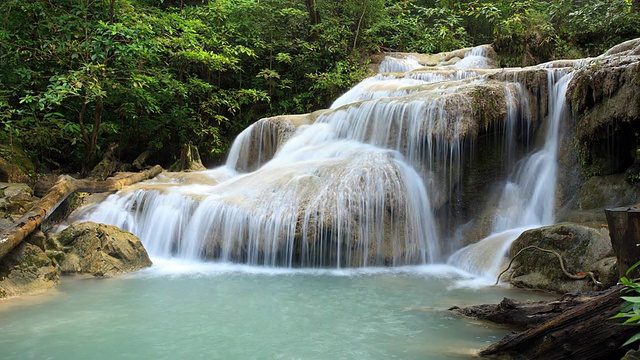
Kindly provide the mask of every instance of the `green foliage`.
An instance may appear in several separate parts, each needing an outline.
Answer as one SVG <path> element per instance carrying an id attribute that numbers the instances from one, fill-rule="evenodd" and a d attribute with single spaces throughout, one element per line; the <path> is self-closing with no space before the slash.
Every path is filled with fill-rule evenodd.
<path id="1" fill-rule="evenodd" d="M 621 306 L 619 313 L 613 316 L 612 319 L 622 318 L 626 320 L 621 324 L 636 326 L 640 325 L 640 282 L 636 279 L 629 279 L 625 276 L 620 279 L 620 284 L 625 286 L 623 292 L 631 295 L 620 297 L 625 301 Z M 640 340 L 640 331 L 627 340 L 621 347 L 625 346 Z M 639 261 L 627 270 L 626 274 L 627 276 L 640 265 Z"/>
<path id="2" fill-rule="evenodd" d="M 466 47 L 471 45 L 471 40 L 464 26 L 464 13 L 455 8 L 449 7 L 443 2 L 429 6 L 420 5 L 419 2 L 404 2 L 388 1 L 386 12 L 389 20 L 379 22 L 371 31 L 384 48 L 391 50 L 427 53 L 433 53 L 453 50 Z"/>
<path id="3" fill-rule="evenodd" d="M 206 160 L 220 160 L 234 135 L 262 117 L 286 113 L 304 113 L 328 106 L 334 99 L 365 76 L 365 65 L 370 54 L 382 50 L 413 51 L 435 53 L 493 41 L 509 66 L 566 56 L 598 53 L 618 42 L 639 35 L 639 16 L 627 0 L 595 1 L 562 0 L 536 1 L 474 0 L 466 3 L 447 0 L 305 0 L 162 0 L 58 0 L 8 0 L 0 2 L 0 119 L 0 141 L 21 141 L 28 152 L 47 165 L 74 170 L 93 166 L 109 143 L 119 143 L 119 157 L 129 162 L 145 149 L 156 149 L 159 161 L 169 164 L 185 142 L 192 141 Z"/>

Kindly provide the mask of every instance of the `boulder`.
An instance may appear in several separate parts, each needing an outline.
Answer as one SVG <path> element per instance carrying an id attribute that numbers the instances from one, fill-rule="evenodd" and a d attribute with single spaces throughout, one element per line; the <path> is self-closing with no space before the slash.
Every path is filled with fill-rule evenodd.
<path id="1" fill-rule="evenodd" d="M 519 251 L 528 246 L 536 246 L 543 249 L 555 251 L 562 256 L 567 273 L 579 274 L 591 271 L 601 283 L 604 289 L 617 283 L 617 270 L 612 259 L 602 260 L 611 257 L 613 253 L 608 233 L 605 229 L 595 229 L 573 223 L 561 223 L 556 225 L 543 227 L 526 231 L 517 239 L 512 244 L 509 255 L 513 258 Z M 554 254 L 544 252 L 533 249 L 528 249 L 521 252 L 513 262 L 511 277 L 511 284 L 518 287 L 562 293 L 593 290 L 594 285 L 588 277 L 582 280 L 575 280 L 568 277 L 563 273 L 559 260 Z"/>
<path id="2" fill-rule="evenodd" d="M 59 276 L 53 262 L 40 247 L 29 242 L 23 242 L 6 255 L 0 262 L 0 299 L 3 298 L 38 293 L 56 286 L 59 282 Z"/>
<path id="3" fill-rule="evenodd" d="M 108 276 L 142 269 L 151 266 L 152 262 L 139 239 L 131 233 L 110 225 L 87 222 L 74 224 L 57 234 L 51 236 L 48 242 L 49 255 L 58 259 L 61 273 L 84 273 L 96 276 Z"/>
<path id="4" fill-rule="evenodd" d="M 639 203 L 640 201 L 640 187 L 626 182 L 624 173 L 606 176 L 595 176 L 591 178 L 584 183 L 580 193 L 579 207 L 583 210 L 598 209 L 603 209 L 607 207 L 613 207 Z"/>

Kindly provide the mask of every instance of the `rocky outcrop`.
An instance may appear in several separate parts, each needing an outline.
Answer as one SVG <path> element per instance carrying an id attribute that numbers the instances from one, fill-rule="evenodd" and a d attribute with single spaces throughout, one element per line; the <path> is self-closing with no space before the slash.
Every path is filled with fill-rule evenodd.
<path id="1" fill-rule="evenodd" d="M 581 161 L 586 177 L 593 175 L 606 175 L 623 172 L 633 164 L 636 154 L 638 133 L 640 129 L 640 38 L 616 46 L 600 57 L 586 61 L 584 66 L 577 70 L 568 88 L 567 97 L 571 103 L 572 110 L 577 117 L 575 140 L 579 147 Z"/>
<path id="2" fill-rule="evenodd" d="M 286 115 L 264 118 L 256 122 L 246 129 L 236 138 L 228 156 L 227 165 L 240 172 L 245 172 L 254 171 L 272 158 L 280 146 L 284 143 L 297 131 L 300 126 L 308 125 L 314 122 L 323 111 L 318 111 L 313 113 L 300 115 Z"/>
<path id="3" fill-rule="evenodd" d="M 69 274 L 73 273 L 90 274 L 97 276 L 108 276 L 142 269 L 151 266 L 151 262 L 146 251 L 137 237 L 129 232 L 120 229 L 114 226 L 87 222 L 74 224 L 57 234 L 51 236 L 47 243 L 49 249 L 48 254 L 58 261 L 61 272 Z"/>
<path id="4" fill-rule="evenodd" d="M 32 235 L 28 241 L 23 242 L 6 255 L 0 262 L 0 299 L 4 298 L 37 293 L 42 292 L 55 286 L 59 283 L 59 276 L 54 262 L 45 254 L 44 247 L 44 234 L 37 233 Z"/>
<path id="5" fill-rule="evenodd" d="M 576 224 L 564 223 L 555 225 L 534 229 L 525 232 L 513 242 L 509 254 L 511 258 L 515 257 L 510 276 L 510 284 L 520 287 L 562 293 L 594 290 L 594 285 L 588 276 L 580 280 L 571 279 L 564 273 L 556 255 L 534 249 L 522 250 L 527 247 L 533 246 L 552 251 L 562 256 L 564 265 L 567 272 L 582 277 L 588 272 L 592 272 L 596 278 L 602 283 L 601 288 L 606 288 L 616 284 L 618 279 L 611 244 L 606 228 L 599 230 Z"/>
<path id="6" fill-rule="evenodd" d="M 191 171 L 199 171 L 207 169 L 202 163 L 200 155 L 197 147 L 190 142 L 184 144 L 184 145 L 179 158 L 169 169 L 169 171 L 177 172 L 182 171 L 188 172 Z"/>

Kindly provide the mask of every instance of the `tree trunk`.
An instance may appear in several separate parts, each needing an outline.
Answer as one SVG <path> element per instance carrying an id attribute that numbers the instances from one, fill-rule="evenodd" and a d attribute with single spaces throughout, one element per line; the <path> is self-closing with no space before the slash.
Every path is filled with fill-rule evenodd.
<path id="1" fill-rule="evenodd" d="M 12 249 L 19 244 L 49 216 L 53 213 L 56 208 L 70 195 L 76 192 L 107 192 L 118 191 L 124 187 L 156 176 L 162 172 L 162 168 L 157 165 L 152 168 L 142 172 L 132 174 L 119 178 L 112 178 L 105 181 L 96 181 L 83 179 L 79 180 L 66 175 L 61 175 L 56 183 L 38 203 L 17 221 L 9 227 L 0 232 L 0 260 Z"/>
<path id="2" fill-rule="evenodd" d="M 544 324 L 520 333 L 508 335 L 500 341 L 480 352 L 480 356 L 511 356 L 515 358 L 534 359 L 569 359 L 596 360 L 620 359 L 630 347 L 621 348 L 621 345 L 639 330 L 637 327 L 619 325 L 624 319 L 610 319 L 610 317 L 618 313 L 621 305 L 624 301 L 620 298 L 621 287 L 613 287 L 590 300 L 570 310 L 564 312 Z"/>
<path id="3" fill-rule="evenodd" d="M 316 0 L 305 0 L 306 7 L 309 15 L 310 23 L 311 26 L 318 25 L 320 22 L 320 15 L 317 9 L 317 7 Z"/>
<path id="4" fill-rule="evenodd" d="M 96 101 L 95 109 L 94 114 L 94 122 L 92 131 L 91 136 L 87 145 L 87 152 L 83 166 L 82 174 L 84 175 L 88 174 L 89 169 L 93 167 L 97 151 L 97 141 L 101 123 L 102 119 L 103 107 L 103 99 L 100 95 Z"/>
<path id="5" fill-rule="evenodd" d="M 640 260 L 640 209 L 629 207 L 620 207 L 622 208 L 606 209 L 605 212 L 609 229 L 612 246 L 617 259 L 617 265 L 619 277 L 640 278 L 640 266 L 629 274 L 626 274 L 629 268 Z"/>

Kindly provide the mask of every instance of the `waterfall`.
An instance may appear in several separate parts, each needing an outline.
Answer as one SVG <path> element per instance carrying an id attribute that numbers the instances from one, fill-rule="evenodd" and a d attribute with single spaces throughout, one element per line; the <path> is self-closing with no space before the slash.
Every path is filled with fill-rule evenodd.
<path id="1" fill-rule="evenodd" d="M 462 59 L 450 60 L 451 54 L 442 58 L 442 66 L 424 66 L 418 58 L 386 57 L 379 66 L 380 73 L 364 80 L 336 100 L 329 109 L 306 115 L 287 115 L 259 120 L 244 131 L 234 141 L 225 166 L 197 173 L 166 173 L 153 180 L 126 189 L 107 198 L 104 202 L 80 211 L 80 219 L 112 224 L 137 234 L 152 256 L 237 262 L 255 265 L 294 267 L 335 267 L 394 266 L 443 262 L 452 250 L 451 228 L 470 219 L 457 219 L 464 209 L 465 175 L 477 136 L 491 128 L 504 136 L 502 166 L 513 170 L 504 187 L 493 224 L 494 235 L 479 243 L 473 251 L 471 247 L 459 251 L 451 257 L 451 262 L 471 272 L 482 273 L 493 266 L 480 263 L 479 258 L 497 262 L 512 239 L 525 228 L 552 221 L 559 122 L 563 113 L 567 77 L 558 80 L 559 70 L 549 70 L 549 116 L 545 145 L 518 162 L 519 141 L 528 144 L 534 130 L 528 89 L 516 81 L 505 84 L 492 79 L 500 70 L 491 70 L 484 46 L 467 50 Z"/>
<path id="2" fill-rule="evenodd" d="M 497 211 L 493 221 L 492 234 L 479 242 L 461 249 L 452 255 L 448 262 L 472 273 L 488 276 L 493 280 L 500 271 L 504 261 L 504 257 L 512 242 L 525 230 L 546 225 L 552 224 L 554 216 L 557 169 L 557 161 L 559 142 L 559 129 L 561 121 L 566 118 L 567 110 L 565 95 L 572 73 L 568 73 L 564 70 L 548 70 L 548 116 L 543 145 L 541 149 L 532 153 L 517 163 L 513 171 L 503 187 Z"/>

